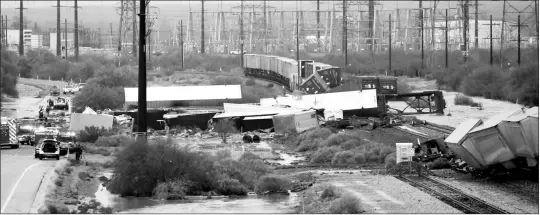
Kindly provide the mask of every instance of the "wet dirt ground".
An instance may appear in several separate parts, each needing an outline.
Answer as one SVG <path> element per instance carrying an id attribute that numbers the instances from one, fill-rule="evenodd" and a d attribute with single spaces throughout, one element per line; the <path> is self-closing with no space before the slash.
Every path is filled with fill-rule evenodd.
<path id="1" fill-rule="evenodd" d="M 31 86 L 18 83 L 16 87 L 19 93 L 19 98 L 11 98 L 4 102 L 4 99 L 2 102 L 2 108 L 1 115 L 5 117 L 21 118 L 24 117 L 33 117 L 37 115 L 38 111 L 38 105 L 42 102 L 44 98 L 34 98 L 40 93 L 41 89 Z"/>

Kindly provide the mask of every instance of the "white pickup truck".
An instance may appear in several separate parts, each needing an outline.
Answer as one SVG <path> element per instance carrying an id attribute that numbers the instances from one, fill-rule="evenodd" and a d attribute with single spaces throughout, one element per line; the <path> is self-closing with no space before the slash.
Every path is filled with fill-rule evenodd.
<path id="1" fill-rule="evenodd" d="M 63 94 L 69 94 L 69 93 L 73 94 L 77 92 L 78 92 L 78 86 L 72 85 L 66 85 L 63 89 Z"/>

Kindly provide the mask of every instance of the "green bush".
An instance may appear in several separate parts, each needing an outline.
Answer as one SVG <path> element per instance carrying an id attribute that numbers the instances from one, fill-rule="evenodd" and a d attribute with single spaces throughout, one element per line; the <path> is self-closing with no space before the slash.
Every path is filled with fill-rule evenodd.
<path id="1" fill-rule="evenodd" d="M 334 165 L 335 165 L 356 164 L 357 162 L 355 158 L 355 154 L 351 151 L 344 151 L 340 152 L 337 152 L 332 159 L 331 164 Z"/>
<path id="2" fill-rule="evenodd" d="M 68 208 L 64 205 L 48 204 L 47 203 L 46 209 L 47 207 L 47 212 L 51 214 L 68 214 L 70 213 Z"/>
<path id="3" fill-rule="evenodd" d="M 338 147 L 334 146 L 335 147 L 327 147 L 319 149 L 314 153 L 312 154 L 311 159 L 311 163 L 326 163 L 331 162 L 335 154 L 341 150 Z"/>
<path id="4" fill-rule="evenodd" d="M 329 186 L 325 188 L 321 195 L 321 199 L 326 200 L 332 200 L 340 197 L 340 195 L 338 191 L 338 188 L 334 186 Z"/>
<path id="5" fill-rule="evenodd" d="M 274 86 L 274 84 L 273 83 L 269 83 L 267 86 L 267 88 L 273 88 Z"/>
<path id="6" fill-rule="evenodd" d="M 185 197 L 187 189 L 187 184 L 186 182 L 182 180 L 176 179 L 177 180 L 163 182 L 159 183 L 154 189 L 153 192 L 153 196 L 157 198 L 157 199 L 174 200 L 185 199 Z"/>
<path id="7" fill-rule="evenodd" d="M 224 178 L 219 181 L 219 185 L 217 189 L 217 191 L 223 195 L 239 195 L 237 196 L 247 195 L 248 191 L 248 189 L 236 179 L 226 178 Z"/>
<path id="8" fill-rule="evenodd" d="M 392 168 L 396 163 L 396 153 L 394 152 L 389 154 L 385 157 L 385 168 L 388 169 Z"/>
<path id="9" fill-rule="evenodd" d="M 286 192 L 290 189 L 292 185 L 292 181 L 288 178 L 283 177 L 281 176 L 277 176 L 269 175 L 267 176 L 263 176 L 256 184 L 255 188 L 255 192 L 259 194 L 267 193 Z"/>
<path id="10" fill-rule="evenodd" d="M 85 129 L 80 131 L 79 134 L 79 139 L 77 139 L 81 142 L 88 142 L 92 143 L 96 142 L 103 133 L 106 132 L 107 129 L 103 128 L 104 127 L 100 128 L 93 126 L 89 126 L 91 127 L 86 126 Z"/>
<path id="11" fill-rule="evenodd" d="M 339 134 L 333 134 L 325 140 L 322 144 L 326 146 L 339 146 L 352 138 L 350 135 L 342 133 L 337 133 Z"/>
<path id="12" fill-rule="evenodd" d="M 123 135 L 113 135 L 111 136 L 99 136 L 97 140 L 95 141 L 95 145 L 101 147 L 119 147 L 127 144 L 131 144 L 135 142 L 134 141 L 131 137 Z"/>
<path id="13" fill-rule="evenodd" d="M 60 188 L 63 184 L 63 178 L 62 178 L 59 176 L 60 177 L 55 180 L 55 185 L 59 186 Z"/>
<path id="14" fill-rule="evenodd" d="M 461 95 L 456 95 L 456 97 L 454 99 L 454 104 L 457 105 L 464 105 L 474 107 L 478 107 L 481 105 L 477 102 L 473 101 L 473 99 L 469 97 Z"/>
<path id="15" fill-rule="evenodd" d="M 248 151 L 249 152 L 244 152 L 240 158 L 239 160 L 240 162 L 244 161 L 257 160 L 261 160 L 263 159 L 259 156 L 253 153 Z"/>
<path id="16" fill-rule="evenodd" d="M 362 145 L 362 141 L 357 139 L 351 139 L 346 141 L 340 145 L 341 149 L 346 150 L 348 150 L 356 148 Z"/>
<path id="17" fill-rule="evenodd" d="M 0 80 L 1 78 L 0 94 L 6 94 L 14 98 L 18 98 L 18 93 L 16 87 L 18 79 L 19 69 L 17 66 L 17 56 L 14 52 L 8 51 L 3 48 L 1 49 L 2 55 L 0 61 L 1 61 L 0 66 Z"/>
<path id="18" fill-rule="evenodd" d="M 360 203 L 360 199 L 359 199 L 351 194 L 346 194 L 334 202 L 332 204 L 329 210 L 330 213 L 337 214 L 356 214 L 363 213 L 363 211 Z"/>

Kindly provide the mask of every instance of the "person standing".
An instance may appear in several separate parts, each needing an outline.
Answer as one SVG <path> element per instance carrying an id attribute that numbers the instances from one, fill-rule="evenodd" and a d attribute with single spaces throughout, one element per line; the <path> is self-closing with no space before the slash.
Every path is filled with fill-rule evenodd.
<path id="1" fill-rule="evenodd" d="M 82 149 L 80 145 L 81 144 L 77 144 L 75 148 L 76 160 L 79 161 L 82 155 Z"/>

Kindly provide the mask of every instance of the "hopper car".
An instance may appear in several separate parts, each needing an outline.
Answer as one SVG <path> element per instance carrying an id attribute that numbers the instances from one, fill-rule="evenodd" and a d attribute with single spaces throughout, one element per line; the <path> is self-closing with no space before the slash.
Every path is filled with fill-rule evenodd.
<path id="1" fill-rule="evenodd" d="M 341 68 L 327 64 L 310 60 L 301 60 L 297 61 L 293 59 L 278 56 L 255 54 L 244 54 L 243 67 L 245 76 L 264 80 L 276 83 L 283 86 L 287 90 L 291 92 L 296 90 L 305 92 L 308 94 L 317 94 L 329 92 L 340 92 L 353 90 L 372 89 L 377 89 L 377 94 L 397 94 L 397 80 L 394 78 L 384 78 L 363 76 L 361 77 L 353 77 L 351 80 L 343 81 Z"/>

